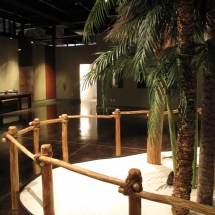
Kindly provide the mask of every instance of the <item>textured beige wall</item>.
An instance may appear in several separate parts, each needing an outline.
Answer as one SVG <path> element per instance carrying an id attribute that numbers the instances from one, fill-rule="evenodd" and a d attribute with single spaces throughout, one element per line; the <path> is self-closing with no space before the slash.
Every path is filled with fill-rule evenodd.
<path id="1" fill-rule="evenodd" d="M 74 87 L 74 85 L 78 82 L 79 78 L 79 65 L 82 64 L 91 64 L 95 58 L 95 56 L 91 54 L 96 53 L 96 46 L 78 46 L 74 47 L 60 47 L 56 48 L 56 93 L 57 91 L 56 98 L 59 99 L 80 99 L 80 87 Z M 67 86 L 66 90 L 64 90 L 63 85 L 64 82 L 66 82 Z"/>
<path id="2" fill-rule="evenodd" d="M 45 48 L 44 46 L 40 44 L 34 43 L 33 48 L 32 54 L 33 56 L 33 78 L 34 96 L 34 101 L 45 100 L 46 98 L 46 90 L 45 71 Z"/>
<path id="3" fill-rule="evenodd" d="M 18 55 L 18 41 L 15 39 L 11 39 L 7 37 L 4 37 L 0 36 L 0 91 L 14 89 L 19 90 L 19 74 Z"/>

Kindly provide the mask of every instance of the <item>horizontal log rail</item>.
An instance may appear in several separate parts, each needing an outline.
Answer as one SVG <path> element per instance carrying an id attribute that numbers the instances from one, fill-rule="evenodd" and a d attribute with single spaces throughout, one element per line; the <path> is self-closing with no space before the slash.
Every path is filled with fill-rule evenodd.
<path id="1" fill-rule="evenodd" d="M 40 121 L 40 125 L 42 125 L 54 123 L 61 122 L 61 119 L 52 119 L 48 120 Z M 34 122 L 30 122 L 29 125 L 33 125 Z"/>
<path id="2" fill-rule="evenodd" d="M 41 162 L 48 163 L 53 165 L 62 167 L 77 173 L 102 181 L 120 186 L 125 186 L 125 181 L 111 177 L 101 174 L 85 169 L 84 168 L 73 165 L 58 159 L 52 158 L 39 154 L 34 154 L 32 153 L 15 139 L 14 137 L 9 134 L 5 134 L 5 138 L 6 138 L 12 142 L 13 142 L 13 144 L 17 146 L 17 148 L 21 150 L 24 154 L 36 162 L 40 161 Z M 7 140 L 3 140 L 4 142 Z"/>
<path id="3" fill-rule="evenodd" d="M 124 115 L 137 114 L 148 114 L 149 112 L 149 110 L 139 110 L 135 111 L 120 111 L 120 114 Z"/>
<path id="4" fill-rule="evenodd" d="M 70 164 L 61 160 L 44 156 L 42 156 L 42 155 L 38 157 L 38 160 L 42 162 L 51 164 L 57 166 L 62 167 L 71 171 L 87 176 L 98 180 L 101 181 L 115 185 L 121 186 L 124 187 L 125 185 L 125 181 L 102 174 L 96 172 L 80 167 L 76 166 L 72 164 Z"/>
<path id="5" fill-rule="evenodd" d="M 17 146 L 18 150 L 19 149 L 26 155 L 33 160 L 35 160 L 35 155 L 28 150 L 21 144 L 12 136 L 9 134 L 7 133 L 3 136 L 5 137 L 1 140 L 4 142 L 8 141 L 6 139 L 10 140 L 13 144 Z"/>
<path id="6" fill-rule="evenodd" d="M 70 119 L 75 118 L 114 118 L 114 111 L 112 115 L 68 115 L 69 120 Z M 121 116 L 122 115 L 143 114 L 148 114 L 149 112 L 149 110 L 139 110 L 135 111 L 120 111 Z M 59 119 L 53 119 L 42 121 L 40 121 L 40 125 L 43 125 L 53 123 L 61 122 L 61 117 L 60 115 Z M 24 129 L 20 131 L 18 132 L 21 134 L 28 132 L 28 130 Z M 198 108 L 198 111 L 201 115 L 202 108 Z M 178 113 L 178 110 L 176 109 L 177 110 L 173 110 L 173 113 Z M 29 124 L 31 127 L 34 123 L 35 122 L 30 122 Z M 168 113 L 168 111 L 164 111 L 164 115 L 167 115 Z M 32 130 L 30 127 L 29 130 Z"/>
<path id="7" fill-rule="evenodd" d="M 139 110 L 135 111 L 120 111 L 121 116 L 122 115 L 137 114 L 148 114 L 149 112 L 149 110 Z M 197 110 L 199 114 L 200 113 L 201 115 L 202 109 L 202 108 L 198 108 Z M 178 113 L 178 109 L 174 109 L 176 110 L 173 110 L 173 113 Z M 167 115 L 168 113 L 168 111 L 164 111 L 164 115 Z"/>
<path id="8" fill-rule="evenodd" d="M 17 131 L 18 135 L 21 135 L 28 132 L 33 130 L 35 128 L 32 126 L 30 126 L 26 128 L 18 131 L 18 133 Z"/>
<path id="9" fill-rule="evenodd" d="M 141 193 L 134 193 L 133 195 L 137 197 L 153 201 L 161 203 L 168 204 L 174 206 L 178 206 L 184 208 L 185 208 L 198 212 L 208 215 L 214 215 L 215 213 L 215 208 L 211 206 L 206 205 L 191 201 L 176 197 L 172 196 L 163 195 L 159 194 L 156 194 L 144 191 L 139 192 Z M 124 189 L 123 188 L 119 188 L 118 190 L 120 193 L 124 193 Z"/>
<path id="10" fill-rule="evenodd" d="M 114 115 L 77 115 L 73 116 L 69 116 L 67 117 L 71 119 L 72 118 L 114 118 Z"/>

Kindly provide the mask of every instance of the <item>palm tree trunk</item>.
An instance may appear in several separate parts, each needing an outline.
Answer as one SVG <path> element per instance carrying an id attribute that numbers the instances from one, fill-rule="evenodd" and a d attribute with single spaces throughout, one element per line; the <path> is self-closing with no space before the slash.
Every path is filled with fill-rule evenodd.
<path id="1" fill-rule="evenodd" d="M 215 160 L 215 116 L 214 112 L 215 106 L 215 80 L 214 71 L 210 68 L 211 72 L 204 71 L 203 76 L 203 85 L 202 102 L 203 108 L 202 106 L 201 125 L 201 136 L 200 151 L 199 162 L 198 175 L 197 198 L 197 202 L 204 204 L 211 205 L 213 204 L 214 180 Z M 207 16 L 210 20 L 213 20 L 212 25 L 208 23 L 207 28 L 208 34 L 206 34 L 205 41 L 206 39 L 210 44 L 215 50 L 215 37 L 214 33 L 215 29 L 214 22 L 215 16 L 214 12 L 215 2 L 214 0 L 205 0 L 204 5 L 205 3 L 205 8 Z"/>
<path id="2" fill-rule="evenodd" d="M 147 162 L 151 164 L 160 165 L 161 163 L 161 155 L 163 127 L 164 116 L 165 96 L 164 92 L 165 93 L 164 89 L 161 83 L 160 87 L 160 91 L 158 90 L 156 91 L 157 99 L 155 99 L 153 104 L 150 106 L 150 110 L 148 122 L 148 129 L 147 148 Z M 158 105 L 157 101 L 158 99 L 162 102 Z"/>
<path id="3" fill-rule="evenodd" d="M 215 147 L 214 142 L 215 130 L 215 122 L 214 124 L 215 118 L 214 114 L 215 102 L 215 76 L 211 73 L 203 73 L 203 104 L 201 120 L 201 136 L 200 153 L 199 160 L 198 177 L 197 202 L 210 205 L 212 206 L 213 202 L 214 179 L 214 151 Z"/>
<path id="4" fill-rule="evenodd" d="M 196 95 L 196 73 L 194 69 L 190 67 L 192 58 L 194 54 L 194 51 L 191 47 L 193 43 L 193 37 L 194 31 L 193 27 L 194 23 L 194 4 L 193 0 L 178 0 L 178 18 L 177 22 L 179 45 L 179 65 L 185 64 L 187 66 L 183 66 L 184 73 L 180 76 L 181 82 L 182 92 L 179 98 L 179 116 L 177 145 L 176 158 L 176 170 L 174 178 L 174 185 L 173 196 L 174 196 L 189 200 L 192 187 L 191 183 L 192 179 L 192 166 L 194 154 L 195 133 L 196 103 L 195 105 Z M 190 210 L 179 207 L 173 206 L 172 211 L 173 215 L 187 215 Z M 182 96 L 184 96 L 186 100 L 185 104 L 182 102 L 183 100 Z"/>

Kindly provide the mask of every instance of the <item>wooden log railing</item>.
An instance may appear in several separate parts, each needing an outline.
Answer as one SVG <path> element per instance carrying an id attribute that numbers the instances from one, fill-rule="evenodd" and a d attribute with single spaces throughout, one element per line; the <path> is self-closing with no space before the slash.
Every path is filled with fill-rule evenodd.
<path id="1" fill-rule="evenodd" d="M 17 130 L 15 126 L 10 126 L 8 131 L 9 132 L 5 134 L 4 141 L 8 140 L 10 144 L 10 148 L 11 168 L 11 186 L 12 210 L 18 210 L 18 204 L 15 195 L 19 190 L 18 158 L 17 153 L 18 149 L 19 149 L 38 164 L 41 168 L 42 174 L 43 196 L 43 207 L 44 215 L 54 215 L 54 204 L 52 170 L 52 165 L 56 165 L 89 177 L 105 182 L 115 185 L 119 185 L 118 191 L 123 194 L 128 196 L 129 200 L 129 215 L 141 215 L 141 198 L 147 199 L 153 201 L 181 207 L 193 210 L 194 211 L 209 215 L 215 214 L 215 208 L 205 205 L 176 197 L 158 194 L 142 191 L 142 183 L 141 172 L 137 169 L 130 169 L 127 176 L 126 180 L 122 180 L 108 176 L 79 167 L 64 161 L 52 158 L 52 148 L 50 144 L 45 144 L 41 146 L 41 154 L 34 154 L 29 151 L 22 145 L 16 140 L 17 134 Z"/>
<path id="2" fill-rule="evenodd" d="M 30 126 L 17 132 L 16 126 L 10 126 L 5 136 L 2 140 L 4 141 L 8 140 L 10 144 L 10 165 L 11 185 L 11 189 L 12 209 L 17 211 L 18 204 L 17 206 L 16 194 L 19 190 L 19 178 L 18 171 L 19 173 L 18 160 L 18 148 L 30 158 L 35 161 L 35 156 L 39 153 L 39 134 L 40 126 L 51 123 L 55 123 L 62 122 L 62 153 L 63 161 L 61 161 L 41 155 L 38 159 L 41 161 L 56 165 L 61 166 L 68 169 L 94 178 L 120 186 L 119 192 L 125 186 L 125 182 L 114 179 L 109 181 L 106 176 L 96 174 L 88 171 L 75 168 L 74 165 L 68 164 L 68 119 L 77 118 L 115 118 L 115 124 L 116 138 L 115 136 L 116 144 L 116 156 L 121 156 L 121 146 L 120 123 L 120 119 L 121 115 L 126 114 L 147 114 L 150 112 L 148 110 L 132 111 L 125 111 L 121 112 L 117 109 L 110 115 L 86 115 L 68 116 L 64 114 L 57 119 L 53 119 L 49 120 L 41 121 L 37 118 L 34 119 L 34 121 L 29 123 Z M 17 137 L 30 131 L 34 131 L 34 154 L 30 152 L 21 144 L 17 141 Z M 35 162 L 34 167 L 34 174 L 37 175 L 40 173 L 40 169 Z M 206 214 L 215 214 L 215 209 L 209 208 L 205 206 L 208 210 Z M 183 204 L 185 203 L 180 204 L 184 207 L 190 209 L 190 207 L 194 207 L 191 205 L 187 201 L 185 207 Z M 155 201 L 162 202 L 160 199 L 158 196 L 151 200 Z M 171 204 L 178 206 L 172 199 Z M 144 195 L 145 196 L 140 198 L 151 199 L 149 197 Z M 203 212 L 199 209 L 191 208 L 196 211 Z M 201 115 L 201 107 L 197 110 Z M 201 207 L 204 211 L 204 205 L 201 205 Z M 177 113 L 177 109 L 172 112 Z M 168 113 L 165 111 L 164 115 Z M 164 203 L 169 204 L 168 202 L 163 202 Z M 158 194 L 152 194 L 156 196 Z M 135 203 L 136 205 L 140 203 Z M 211 209 L 213 213 L 210 212 Z"/>
<path id="3" fill-rule="evenodd" d="M 53 119 L 41 121 L 37 118 L 33 120 L 35 121 L 29 123 L 30 126 L 26 128 L 19 131 L 18 130 L 18 135 L 21 135 L 28 132 L 32 130 L 34 130 L 34 153 L 37 153 L 39 149 L 39 129 L 41 125 L 44 125 L 52 123 L 57 123 L 61 122 L 62 124 L 62 156 L 64 161 L 68 162 L 69 159 L 68 154 L 68 123 L 69 119 L 80 118 L 92 118 L 96 119 L 100 118 L 107 119 L 115 118 L 115 136 L 116 152 L 116 156 L 121 156 L 121 130 L 120 121 L 121 115 L 136 114 L 148 114 L 149 110 L 126 111 L 121 111 L 117 109 L 111 114 L 113 115 L 78 115 L 68 116 L 67 114 L 63 114 L 58 118 L 60 119 Z M 34 167 L 34 171 L 35 175 L 39 175 L 39 170 L 37 166 L 35 164 Z M 198 108 L 198 111 L 201 115 L 201 108 Z M 173 113 L 178 113 L 178 110 L 173 110 Z M 164 115 L 166 115 L 169 113 L 165 110 Z"/>

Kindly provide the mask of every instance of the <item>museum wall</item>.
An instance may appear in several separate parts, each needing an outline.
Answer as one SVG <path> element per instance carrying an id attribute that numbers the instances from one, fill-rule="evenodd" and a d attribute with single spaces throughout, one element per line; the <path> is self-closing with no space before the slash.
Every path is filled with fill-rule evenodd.
<path id="1" fill-rule="evenodd" d="M 67 99 L 75 101 L 75 100 L 80 102 L 80 86 L 75 86 L 79 81 L 79 65 L 82 64 L 90 64 L 94 61 L 95 57 L 95 56 L 92 54 L 96 52 L 96 46 L 94 45 L 90 45 L 86 46 L 80 46 L 60 47 L 56 47 L 56 97 L 58 100 L 61 99 Z"/>
<path id="2" fill-rule="evenodd" d="M 32 43 L 27 39 L 19 39 L 19 47 L 21 50 L 19 53 L 19 58 L 20 80 L 20 87 L 23 92 L 30 92 L 32 95 L 32 101 L 42 101 L 50 99 L 56 99 L 55 76 L 55 53 L 52 47 L 46 46 L 36 42 Z"/>
<path id="3" fill-rule="evenodd" d="M 18 55 L 18 44 L 17 40 L 11 39 L 7 37 L 0 36 L 0 84 L 0 91 L 16 89 L 16 90 L 20 90 L 19 87 L 19 74 Z"/>
<path id="4" fill-rule="evenodd" d="M 46 100 L 46 85 L 45 66 L 45 46 L 40 44 L 34 43 L 33 46 L 32 54 L 33 58 L 33 79 L 34 85 L 33 83 L 34 88 L 33 93 L 34 91 L 34 101 Z"/>

